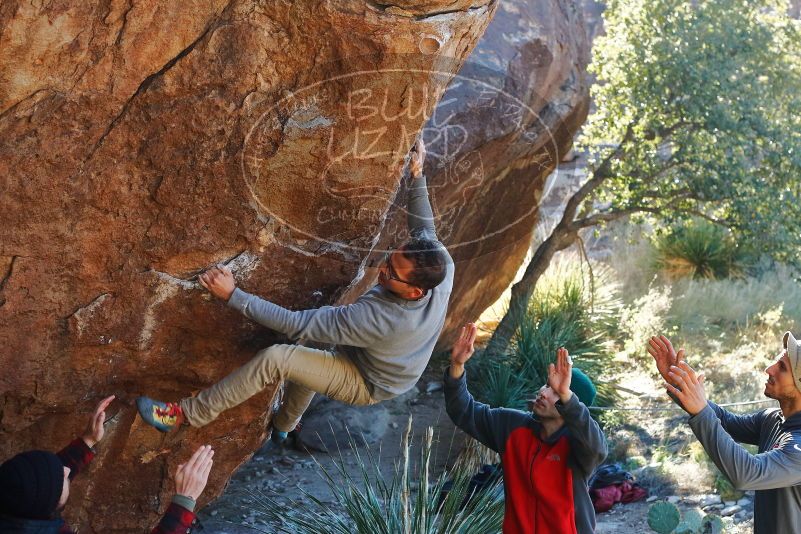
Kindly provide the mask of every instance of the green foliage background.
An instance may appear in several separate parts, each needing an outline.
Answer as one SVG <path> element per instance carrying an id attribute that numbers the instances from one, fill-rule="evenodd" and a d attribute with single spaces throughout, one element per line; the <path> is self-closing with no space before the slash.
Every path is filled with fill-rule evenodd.
<path id="1" fill-rule="evenodd" d="M 605 206 L 603 212 L 650 213 L 669 223 L 698 215 L 732 228 L 739 240 L 752 244 L 755 251 L 785 262 L 798 263 L 801 237 L 801 54 L 799 22 L 787 16 L 787 2 L 774 0 L 610 0 L 604 15 L 606 34 L 595 40 L 591 70 L 598 80 L 591 90 L 596 107 L 579 142 L 593 154 L 591 166 L 604 179 L 590 203 Z"/>

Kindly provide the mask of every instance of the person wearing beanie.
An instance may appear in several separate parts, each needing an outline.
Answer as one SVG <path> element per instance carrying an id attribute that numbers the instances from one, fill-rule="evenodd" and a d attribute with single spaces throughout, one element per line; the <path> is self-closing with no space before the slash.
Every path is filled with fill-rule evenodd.
<path id="1" fill-rule="evenodd" d="M 66 467 L 55 453 L 37 450 L 33 450 L 21 453 L 0 465 L 0 514 L 30 519 L 44 520 L 51 519 L 56 510 L 62 508 L 68 496 L 70 468 Z"/>
<path id="2" fill-rule="evenodd" d="M 792 333 L 788 332 L 783 337 L 783 349 L 778 355 L 776 361 L 765 370 L 767 377 L 764 387 L 765 396 L 778 402 L 778 406 L 747 414 L 734 414 L 706 399 L 703 376 L 699 376 L 684 360 L 684 349 L 676 351 L 666 336 L 652 337 L 647 351 L 654 357 L 659 371 L 664 379 L 667 392 L 690 416 L 688 422 L 693 432 L 715 464 L 738 491 L 754 490 L 754 534 L 796 534 L 801 532 L 801 348 Z M 752 454 L 738 443 L 744 443 L 758 446 L 758 454 Z"/>
<path id="3" fill-rule="evenodd" d="M 56 454 L 39 450 L 22 452 L 0 464 L 0 534 L 71 534 L 74 532 L 59 515 L 68 501 L 71 480 L 91 462 L 95 454 L 93 448 L 104 436 L 105 410 L 115 397 L 111 395 L 99 403 L 94 412 L 85 433 Z M 194 508 L 196 500 L 204 488 L 211 468 L 213 452 L 210 446 L 201 446 L 187 462 L 179 466 L 175 476 L 176 494 L 158 525 L 152 530 L 150 534 L 186 534 L 194 522 Z"/>
<path id="4" fill-rule="evenodd" d="M 475 400 L 467 389 L 465 364 L 473 354 L 477 328 L 469 322 L 463 329 L 451 352 L 451 366 L 444 372 L 446 411 L 456 426 L 483 444 L 501 455 L 505 497 L 504 534 L 592 534 L 595 529 L 595 513 L 589 493 L 588 479 L 607 456 L 607 441 L 598 424 L 592 419 L 587 407 L 593 403 L 596 393 L 595 387 L 585 374 L 573 367 L 568 351 L 561 347 L 557 352 L 556 363 L 549 366 L 547 383 L 540 388 L 535 399 L 529 401 L 530 412 L 503 408 L 492 408 Z"/>

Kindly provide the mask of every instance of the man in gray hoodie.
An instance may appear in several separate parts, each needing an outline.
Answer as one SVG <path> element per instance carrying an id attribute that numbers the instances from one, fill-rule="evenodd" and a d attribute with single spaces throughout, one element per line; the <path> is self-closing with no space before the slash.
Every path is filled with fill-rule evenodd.
<path id="1" fill-rule="evenodd" d="M 232 273 L 226 268 L 214 268 L 200 276 L 200 282 L 213 294 L 250 319 L 295 339 L 334 345 L 331 350 L 322 350 L 295 344 L 274 345 L 261 351 L 247 363 L 219 382 L 195 396 L 176 402 L 163 402 L 144 397 L 137 398 L 137 405 L 143 420 L 165 433 L 183 423 L 198 427 L 211 423 L 222 411 L 238 405 L 268 386 L 281 380 L 289 381 L 282 408 L 273 420 L 273 441 L 282 442 L 295 427 L 316 392 L 352 405 L 368 405 L 400 395 L 413 387 L 425 369 L 443 327 L 454 277 L 454 264 L 445 247 L 437 240 L 425 177 L 422 172 L 426 148 L 419 140 L 411 154 L 410 168 L 412 179 L 408 196 L 408 228 L 412 238 L 388 255 L 379 269 L 378 284 L 351 304 L 299 311 L 292 311 L 237 288 Z"/>
<path id="2" fill-rule="evenodd" d="M 755 490 L 754 534 L 798 534 L 801 530 L 801 349 L 795 337 L 788 331 L 783 338 L 784 348 L 774 363 L 766 369 L 765 395 L 778 401 L 780 408 L 771 408 L 745 415 L 734 414 L 706 400 L 703 379 L 685 362 L 683 349 L 676 352 L 668 339 L 663 336 L 651 338 L 648 350 L 655 360 L 660 373 L 665 380 L 668 393 L 690 414 L 690 427 L 716 465 L 738 490 Z M 758 445 L 758 454 L 749 454 L 738 442 Z"/>

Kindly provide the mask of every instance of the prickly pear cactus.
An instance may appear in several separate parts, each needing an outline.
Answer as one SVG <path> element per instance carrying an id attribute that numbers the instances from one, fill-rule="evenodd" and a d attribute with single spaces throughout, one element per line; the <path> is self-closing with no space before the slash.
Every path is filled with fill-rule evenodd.
<path id="1" fill-rule="evenodd" d="M 703 519 L 701 532 L 704 534 L 720 534 L 724 532 L 724 524 L 722 520 L 719 516 L 713 515 L 706 515 Z"/>
<path id="2" fill-rule="evenodd" d="M 698 530 L 692 529 L 689 525 L 682 521 L 681 521 L 676 528 L 671 534 L 698 534 L 699 532 Z"/>
<path id="3" fill-rule="evenodd" d="M 682 520 L 676 530 L 676 534 L 680 534 L 683 532 L 686 534 L 698 534 L 702 532 L 703 525 L 703 521 L 705 514 L 696 509 L 692 509 L 685 512 Z"/>
<path id="4" fill-rule="evenodd" d="M 660 534 L 671 534 L 679 524 L 681 519 L 681 514 L 677 506 L 668 502 L 657 502 L 650 507 L 648 515 L 648 523 L 651 529 Z"/>

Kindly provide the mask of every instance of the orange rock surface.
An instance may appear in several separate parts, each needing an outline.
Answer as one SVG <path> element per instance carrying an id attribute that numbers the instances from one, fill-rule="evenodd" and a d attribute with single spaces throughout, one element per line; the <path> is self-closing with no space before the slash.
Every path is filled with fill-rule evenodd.
<path id="1" fill-rule="evenodd" d="M 106 394 L 117 394 L 92 470 L 77 480 L 65 515 L 82 533 L 141 532 L 155 523 L 172 495 L 172 473 L 200 443 L 211 443 L 216 449 L 214 470 L 200 505 L 217 496 L 234 470 L 261 444 L 275 390 L 270 389 L 201 430 L 187 429 L 165 436 L 141 424 L 132 402 L 140 394 L 177 400 L 213 383 L 279 337 L 208 297 L 195 276 L 213 264 L 229 264 L 243 288 L 295 310 L 351 301 L 374 281 L 369 268 L 386 248 L 402 238 L 402 182 L 406 154 L 421 130 L 432 148 L 427 167 L 441 234 L 459 262 L 446 343 L 456 323 L 473 318 L 506 287 L 527 249 L 543 181 L 563 153 L 586 115 L 587 92 L 583 77 L 588 51 L 580 15 L 571 0 L 498 1 L 402 0 L 391 5 L 361 0 L 134 2 L 113 0 L 40 4 L 10 0 L 0 5 L 0 366 L 0 460 L 27 448 L 57 449 L 81 431 L 94 404 Z M 442 116 L 450 116 L 469 141 L 444 149 Z M 482 107 L 481 78 L 494 84 L 495 104 Z M 522 112 L 505 111 L 508 102 L 518 102 Z M 474 80 L 460 86 L 457 72 Z"/>

